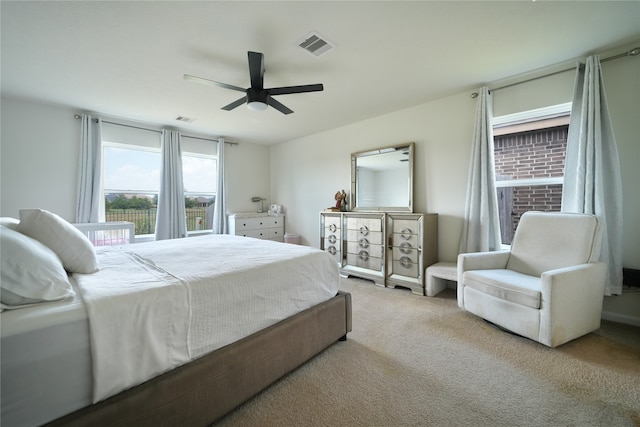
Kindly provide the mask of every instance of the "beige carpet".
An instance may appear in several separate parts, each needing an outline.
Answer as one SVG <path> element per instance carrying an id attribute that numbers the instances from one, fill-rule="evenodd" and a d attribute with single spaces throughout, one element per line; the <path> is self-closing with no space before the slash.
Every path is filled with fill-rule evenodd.
<path id="1" fill-rule="evenodd" d="M 337 343 L 230 414 L 216 425 L 227 426 L 553 426 L 640 426 L 640 328 L 607 322 L 598 331 L 554 349 L 497 329 L 479 318 L 458 309 L 454 290 L 447 290 L 434 298 L 417 296 L 404 289 L 385 289 L 360 279 L 343 279 L 341 287 L 353 296 L 353 331 L 346 342 Z"/>

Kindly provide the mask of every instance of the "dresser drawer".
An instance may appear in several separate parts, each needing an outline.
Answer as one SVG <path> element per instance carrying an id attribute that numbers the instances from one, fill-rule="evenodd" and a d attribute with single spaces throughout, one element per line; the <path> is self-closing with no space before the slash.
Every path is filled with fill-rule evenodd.
<path id="1" fill-rule="evenodd" d="M 392 232 L 405 235 L 418 235 L 419 231 L 420 225 L 418 220 L 408 219 L 400 219 L 394 218 L 393 223 L 393 228 Z"/>
<path id="2" fill-rule="evenodd" d="M 325 216 L 324 219 L 324 227 L 333 231 L 339 230 L 341 227 L 341 217 L 339 216 Z"/>
<path id="3" fill-rule="evenodd" d="M 335 256 L 339 262 L 342 258 L 342 253 L 340 245 L 332 244 L 325 244 L 324 249 L 327 252 Z"/>
<path id="4" fill-rule="evenodd" d="M 347 253 L 347 264 L 349 265 L 381 272 L 382 268 L 382 258 L 371 257 L 364 255 L 351 254 Z"/>
<path id="5" fill-rule="evenodd" d="M 370 245 L 383 245 L 384 242 L 382 232 L 369 232 L 365 234 L 357 230 L 347 230 L 347 241 L 354 242 L 359 242 L 363 239 L 366 239 Z"/>
<path id="6" fill-rule="evenodd" d="M 260 228 L 264 227 L 265 218 L 237 218 L 235 221 L 236 232 L 241 232 L 245 230 L 251 230 Z"/>
<path id="7" fill-rule="evenodd" d="M 392 246 L 396 247 L 400 247 L 419 248 L 419 236 L 411 234 L 410 235 L 398 233 L 394 233 L 392 236 Z"/>
<path id="8" fill-rule="evenodd" d="M 284 233 L 282 228 L 269 228 L 265 230 L 267 234 L 267 239 L 277 240 L 279 241 L 283 241 L 284 237 Z"/>
<path id="9" fill-rule="evenodd" d="M 416 249 L 410 249 L 397 247 L 393 247 L 392 252 L 392 260 L 398 260 L 404 257 L 409 259 L 412 263 L 418 263 L 420 252 Z"/>
<path id="10" fill-rule="evenodd" d="M 382 220 L 378 218 L 360 218 L 356 217 L 354 218 L 348 217 L 346 222 L 346 226 L 348 230 L 357 230 L 363 233 L 370 232 L 382 232 Z"/>
<path id="11" fill-rule="evenodd" d="M 363 242 L 347 242 L 347 254 L 354 254 L 367 253 L 371 257 L 382 258 L 383 255 L 384 247 L 380 245 L 374 245 L 366 244 Z"/>
<path id="12" fill-rule="evenodd" d="M 338 245 L 341 243 L 341 239 L 339 233 L 335 233 L 333 234 L 326 234 L 323 240 L 324 241 L 324 245 L 325 247 L 329 245 Z"/>
<path id="13" fill-rule="evenodd" d="M 252 237 L 262 239 L 278 240 L 281 241 L 284 239 L 283 231 L 280 229 L 275 229 L 261 229 L 241 230 L 236 232 L 236 235 L 247 237 Z"/>
<path id="14" fill-rule="evenodd" d="M 394 259 L 392 263 L 392 274 L 397 274 L 410 277 L 415 278 L 419 277 L 420 273 L 419 264 L 414 262 L 409 256 L 404 256 L 398 259 Z"/>
<path id="15" fill-rule="evenodd" d="M 262 239 L 268 239 L 268 233 L 266 229 L 249 229 L 245 230 L 238 230 L 236 231 L 236 235 L 246 237 L 250 237 Z"/>

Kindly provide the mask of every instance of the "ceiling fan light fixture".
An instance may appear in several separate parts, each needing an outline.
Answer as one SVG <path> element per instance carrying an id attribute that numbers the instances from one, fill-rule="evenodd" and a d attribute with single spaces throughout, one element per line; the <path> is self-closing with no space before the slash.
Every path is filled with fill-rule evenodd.
<path id="1" fill-rule="evenodd" d="M 254 111 L 262 111 L 266 110 L 268 106 L 266 103 L 259 101 L 252 101 L 247 103 L 248 108 Z"/>

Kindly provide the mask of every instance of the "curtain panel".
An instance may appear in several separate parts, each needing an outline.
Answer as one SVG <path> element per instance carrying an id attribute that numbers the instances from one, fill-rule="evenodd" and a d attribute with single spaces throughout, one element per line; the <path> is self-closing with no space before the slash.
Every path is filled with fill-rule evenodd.
<path id="1" fill-rule="evenodd" d="M 225 164 L 225 159 L 224 155 L 225 149 L 225 143 L 224 138 L 219 138 L 217 144 L 217 157 L 218 155 L 217 166 L 218 170 L 216 198 L 214 209 L 213 227 L 213 234 L 227 234 L 226 207 L 226 199 Z"/>
<path id="2" fill-rule="evenodd" d="M 155 240 L 162 240 L 186 237 L 187 233 L 182 166 L 182 160 L 180 144 L 181 138 L 181 133 L 173 130 L 162 130 L 160 191 L 159 192 L 155 234 Z"/>
<path id="3" fill-rule="evenodd" d="M 102 122 L 101 118 L 93 119 L 90 114 L 82 114 L 81 121 L 79 165 L 76 206 L 76 222 L 80 223 L 97 222 L 103 222 L 105 219 L 104 206 L 104 200 L 102 197 Z"/>
<path id="4" fill-rule="evenodd" d="M 492 97 L 487 87 L 482 87 L 478 97 L 471 156 L 469 168 L 463 229 L 459 249 L 460 253 L 501 250 L 501 238 L 497 195 L 495 184 L 494 147 L 492 123 Z"/>
<path id="5" fill-rule="evenodd" d="M 608 109 L 602 77 L 601 67 L 598 54 L 587 57 L 584 67 L 578 66 L 568 135 L 562 201 L 562 211 L 595 214 L 601 219 L 603 232 L 600 260 L 608 264 L 608 271 L 605 286 L 605 295 L 622 294 L 623 225 L 622 208 L 623 203 L 621 173 L 617 147 Z"/>

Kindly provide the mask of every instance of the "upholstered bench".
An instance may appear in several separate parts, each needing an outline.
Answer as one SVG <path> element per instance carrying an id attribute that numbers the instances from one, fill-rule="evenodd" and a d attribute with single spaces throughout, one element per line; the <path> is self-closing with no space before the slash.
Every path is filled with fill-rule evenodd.
<path id="1" fill-rule="evenodd" d="M 425 292 L 426 296 L 432 297 L 444 290 L 447 286 L 447 281 L 452 281 L 457 282 L 457 266 L 456 262 L 439 262 L 430 266 L 426 270 L 426 287 Z"/>

